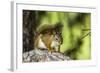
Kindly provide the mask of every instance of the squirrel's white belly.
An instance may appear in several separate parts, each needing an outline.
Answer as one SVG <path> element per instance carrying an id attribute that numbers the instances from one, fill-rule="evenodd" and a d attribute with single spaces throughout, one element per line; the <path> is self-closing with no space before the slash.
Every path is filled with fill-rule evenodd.
<path id="1" fill-rule="evenodd" d="M 43 49 L 47 49 L 47 48 L 43 42 L 41 38 L 39 40 L 38 48 Z"/>

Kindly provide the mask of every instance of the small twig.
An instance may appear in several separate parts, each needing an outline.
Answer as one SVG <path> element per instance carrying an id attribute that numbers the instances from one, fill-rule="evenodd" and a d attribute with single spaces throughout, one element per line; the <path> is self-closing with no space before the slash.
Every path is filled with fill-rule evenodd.
<path id="1" fill-rule="evenodd" d="M 92 33 L 90 32 L 89 32 L 80 39 L 82 40 L 83 39 L 90 34 Z"/>

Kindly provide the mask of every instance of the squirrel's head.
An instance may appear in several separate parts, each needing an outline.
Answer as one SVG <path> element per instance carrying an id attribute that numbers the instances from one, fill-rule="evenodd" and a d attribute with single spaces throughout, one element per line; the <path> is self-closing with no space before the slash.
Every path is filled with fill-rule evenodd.
<path id="1" fill-rule="evenodd" d="M 51 24 L 41 25 L 42 26 L 38 27 L 37 32 L 39 34 L 45 34 L 52 35 L 56 36 L 56 40 L 60 41 L 61 45 L 63 41 L 62 35 L 62 31 L 63 25 L 60 23 L 55 23 L 57 24 L 53 24 L 49 25 Z"/>

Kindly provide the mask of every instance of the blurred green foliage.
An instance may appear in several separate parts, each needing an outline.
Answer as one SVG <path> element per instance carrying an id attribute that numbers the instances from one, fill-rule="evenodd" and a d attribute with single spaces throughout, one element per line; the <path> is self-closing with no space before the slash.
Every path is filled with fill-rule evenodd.
<path id="1" fill-rule="evenodd" d="M 90 59 L 91 57 L 91 38 L 90 34 L 91 28 L 91 15 L 90 13 L 86 13 L 70 12 L 57 12 L 45 11 L 43 14 L 43 11 L 36 11 L 41 15 L 38 15 L 38 17 L 41 16 L 40 23 L 38 24 L 40 24 L 38 28 L 37 29 L 42 26 L 45 25 L 55 25 L 55 24 L 60 22 L 61 23 L 63 24 L 62 34 L 63 40 L 63 42 L 60 48 L 60 51 L 66 55 L 70 56 L 72 59 L 77 60 L 83 60 Z"/>

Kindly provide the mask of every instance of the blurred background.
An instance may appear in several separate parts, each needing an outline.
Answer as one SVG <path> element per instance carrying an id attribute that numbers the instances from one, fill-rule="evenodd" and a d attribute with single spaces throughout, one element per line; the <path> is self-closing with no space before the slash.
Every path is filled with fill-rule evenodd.
<path id="1" fill-rule="evenodd" d="M 91 59 L 91 15 L 90 13 L 86 13 L 72 12 L 61 12 L 45 11 L 39 11 L 23 10 L 23 52 L 26 52 L 34 49 L 34 45 L 33 45 L 34 43 L 33 39 L 35 34 L 35 32 L 37 29 L 41 29 L 40 27 L 47 25 L 55 25 L 57 23 L 61 23 L 63 25 L 62 32 L 63 43 L 62 44 L 60 47 L 60 52 L 61 52 L 70 57 L 71 59 L 76 60 L 84 60 Z"/>

